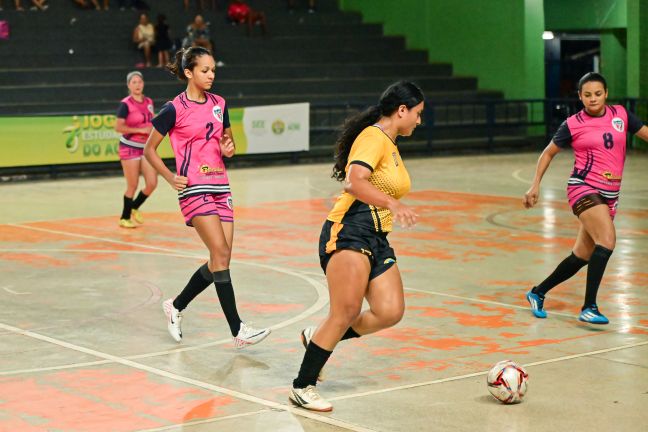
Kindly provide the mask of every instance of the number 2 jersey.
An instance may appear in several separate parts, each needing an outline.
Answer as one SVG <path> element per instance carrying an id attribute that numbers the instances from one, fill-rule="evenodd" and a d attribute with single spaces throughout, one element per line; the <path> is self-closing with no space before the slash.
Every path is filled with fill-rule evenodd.
<path id="1" fill-rule="evenodd" d="M 221 152 L 220 143 L 225 129 L 230 128 L 230 122 L 225 100 L 220 96 L 211 93 L 205 92 L 206 101 L 202 102 L 191 101 L 185 91 L 164 105 L 160 112 L 152 121 L 154 127 L 162 136 L 168 133 L 175 158 L 177 175 L 188 177 L 188 184 L 186 188 L 179 192 L 179 200 L 193 195 L 226 193 L 231 191 Z"/>
<path id="2" fill-rule="evenodd" d="M 608 105 L 603 116 L 595 117 L 590 115 L 583 109 L 563 122 L 554 136 L 553 141 L 558 147 L 565 148 L 572 147 L 575 158 L 574 168 L 568 182 L 569 187 L 586 184 L 599 190 L 604 198 L 613 199 L 617 198 L 620 190 L 626 154 L 626 142 L 627 132 L 634 135 L 643 125 L 640 119 L 620 105 Z"/>

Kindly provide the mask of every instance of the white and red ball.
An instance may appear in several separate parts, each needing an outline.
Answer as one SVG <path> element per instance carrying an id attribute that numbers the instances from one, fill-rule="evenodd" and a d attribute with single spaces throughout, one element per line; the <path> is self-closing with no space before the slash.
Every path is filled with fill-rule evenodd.
<path id="1" fill-rule="evenodd" d="M 507 404 L 519 403 L 525 395 L 527 391 L 528 381 L 528 374 L 524 368 L 511 360 L 506 360 L 497 362 L 489 372 L 487 376 L 487 383 L 489 392 L 497 399 L 501 402 Z"/>

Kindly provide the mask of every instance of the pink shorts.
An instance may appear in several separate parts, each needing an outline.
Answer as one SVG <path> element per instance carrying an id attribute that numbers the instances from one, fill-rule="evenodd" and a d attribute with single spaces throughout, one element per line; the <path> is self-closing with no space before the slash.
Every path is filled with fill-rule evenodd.
<path id="1" fill-rule="evenodd" d="M 233 222 L 233 206 L 231 193 L 223 193 L 219 194 L 204 194 L 194 195 L 184 198 L 179 201 L 180 207 L 187 226 L 192 226 L 192 219 L 197 216 L 214 215 L 219 216 L 221 222 Z"/>
<path id="2" fill-rule="evenodd" d="M 618 196 L 615 198 L 606 198 L 600 190 L 586 184 L 580 185 L 569 185 L 567 188 L 567 193 L 570 207 L 571 207 L 575 215 L 578 216 L 582 212 L 578 209 L 581 208 L 583 203 L 579 203 L 580 199 L 584 199 L 589 195 L 594 194 L 600 196 L 602 202 L 608 206 L 611 218 L 614 219 L 617 211 L 618 203 Z M 586 204 L 586 209 L 589 208 Z"/>
<path id="3" fill-rule="evenodd" d="M 119 147 L 119 154 L 120 160 L 126 160 L 141 159 L 143 155 L 143 148 L 139 148 L 126 145 L 120 142 Z"/>

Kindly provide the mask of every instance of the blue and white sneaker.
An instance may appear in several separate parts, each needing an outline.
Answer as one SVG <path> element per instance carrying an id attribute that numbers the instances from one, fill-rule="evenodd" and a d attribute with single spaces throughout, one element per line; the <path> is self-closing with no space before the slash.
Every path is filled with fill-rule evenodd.
<path id="1" fill-rule="evenodd" d="M 606 317 L 599 311 L 597 306 L 593 305 L 582 310 L 579 316 L 579 321 L 581 321 L 593 324 L 608 324 L 609 322 L 608 318 Z"/>
<path id="2" fill-rule="evenodd" d="M 531 309 L 535 317 L 540 318 L 546 318 L 548 313 L 543 309 L 544 297 L 534 293 L 531 289 L 526 295 L 526 299 L 527 299 L 531 307 Z"/>

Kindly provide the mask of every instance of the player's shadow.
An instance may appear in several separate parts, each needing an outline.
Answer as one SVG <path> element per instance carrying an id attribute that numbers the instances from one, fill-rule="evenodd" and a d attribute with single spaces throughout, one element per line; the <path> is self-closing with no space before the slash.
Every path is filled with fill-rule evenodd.
<path id="1" fill-rule="evenodd" d="M 225 365 L 214 370 L 209 377 L 211 382 L 219 382 L 232 381 L 232 378 L 244 374 L 253 374 L 257 371 L 262 371 L 270 369 L 270 367 L 267 363 L 260 361 L 257 358 L 244 354 L 233 355 Z"/>

